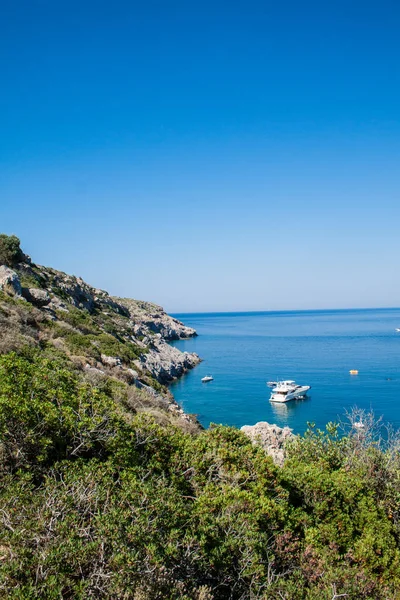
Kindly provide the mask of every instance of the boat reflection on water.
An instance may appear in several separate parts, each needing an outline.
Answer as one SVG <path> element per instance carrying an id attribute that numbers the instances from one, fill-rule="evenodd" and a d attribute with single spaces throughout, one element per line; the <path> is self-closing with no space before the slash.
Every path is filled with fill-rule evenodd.
<path id="1" fill-rule="evenodd" d="M 283 418 L 287 417 L 289 413 L 293 412 L 294 404 L 293 402 L 289 404 L 285 403 L 271 403 L 271 407 L 274 414 L 275 415 L 281 418 Z"/>
<path id="2" fill-rule="evenodd" d="M 285 403 L 281 403 L 271 402 L 270 405 L 274 415 L 282 419 L 287 419 L 290 415 L 296 411 L 296 407 L 307 402 L 311 400 L 311 396 L 307 396 L 300 400 L 294 400 L 290 402 Z"/>

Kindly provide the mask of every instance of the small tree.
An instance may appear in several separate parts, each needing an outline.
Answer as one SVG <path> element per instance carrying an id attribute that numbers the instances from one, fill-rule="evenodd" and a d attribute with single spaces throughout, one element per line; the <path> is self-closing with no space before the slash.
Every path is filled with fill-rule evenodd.
<path id="1" fill-rule="evenodd" d="M 23 260 L 24 255 L 20 247 L 20 240 L 17 236 L 13 235 L 9 236 L 5 234 L 0 234 L 0 264 L 3 264 L 9 267 L 12 267 Z"/>

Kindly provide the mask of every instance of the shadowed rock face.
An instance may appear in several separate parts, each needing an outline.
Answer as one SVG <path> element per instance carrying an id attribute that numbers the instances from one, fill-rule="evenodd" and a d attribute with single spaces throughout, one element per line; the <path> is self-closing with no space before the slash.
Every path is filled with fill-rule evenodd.
<path id="1" fill-rule="evenodd" d="M 42 307 L 48 305 L 51 301 L 49 293 L 45 290 L 38 289 L 34 288 L 22 288 L 22 294 L 25 299 L 38 307 Z"/>
<path id="2" fill-rule="evenodd" d="M 251 439 L 253 443 L 261 446 L 272 458 L 275 464 L 282 466 L 285 459 L 285 447 L 286 443 L 295 437 L 290 428 L 288 427 L 281 428 L 274 424 L 270 424 L 266 422 L 259 422 L 252 426 L 245 425 L 240 429 Z"/>

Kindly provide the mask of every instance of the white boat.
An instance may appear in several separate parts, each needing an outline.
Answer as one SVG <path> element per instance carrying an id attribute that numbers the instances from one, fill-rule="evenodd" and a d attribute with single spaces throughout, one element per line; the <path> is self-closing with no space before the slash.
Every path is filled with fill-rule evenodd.
<path id="1" fill-rule="evenodd" d="M 267 384 L 268 387 L 274 387 L 276 386 L 278 382 L 276 381 L 268 381 Z"/>
<path id="2" fill-rule="evenodd" d="M 396 328 L 395 330 L 396 332 L 400 332 L 400 328 Z"/>
<path id="3" fill-rule="evenodd" d="M 276 386 L 272 390 L 270 398 L 270 402 L 281 402 L 279 403 L 287 402 L 291 400 L 303 398 L 307 395 L 307 393 L 311 388 L 311 386 L 303 386 L 296 384 L 296 382 L 292 380 L 285 380 L 283 381 L 277 382 Z"/>
<path id="4" fill-rule="evenodd" d="M 200 380 L 204 383 L 208 382 L 213 380 L 213 377 L 209 375 L 208 375 L 204 377 Z"/>

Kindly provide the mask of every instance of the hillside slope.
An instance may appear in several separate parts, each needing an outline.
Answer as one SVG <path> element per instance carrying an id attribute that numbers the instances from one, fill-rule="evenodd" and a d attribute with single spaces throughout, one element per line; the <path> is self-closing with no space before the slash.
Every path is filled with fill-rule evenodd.
<path id="1" fill-rule="evenodd" d="M 65 354 L 76 368 L 84 371 L 93 378 L 112 377 L 143 391 L 153 398 L 155 403 L 185 419 L 189 419 L 178 406 L 166 387 L 168 383 L 181 376 L 199 362 L 200 358 L 194 353 L 181 352 L 167 342 L 195 336 L 196 332 L 168 314 L 158 305 L 138 300 L 112 297 L 105 291 L 92 287 L 81 279 L 51 268 L 37 265 L 19 249 L 19 239 L 13 258 L 0 251 L 0 353 L 20 349 L 26 346 L 46 346 Z M 11 239 L 3 234 L 3 241 Z"/>

